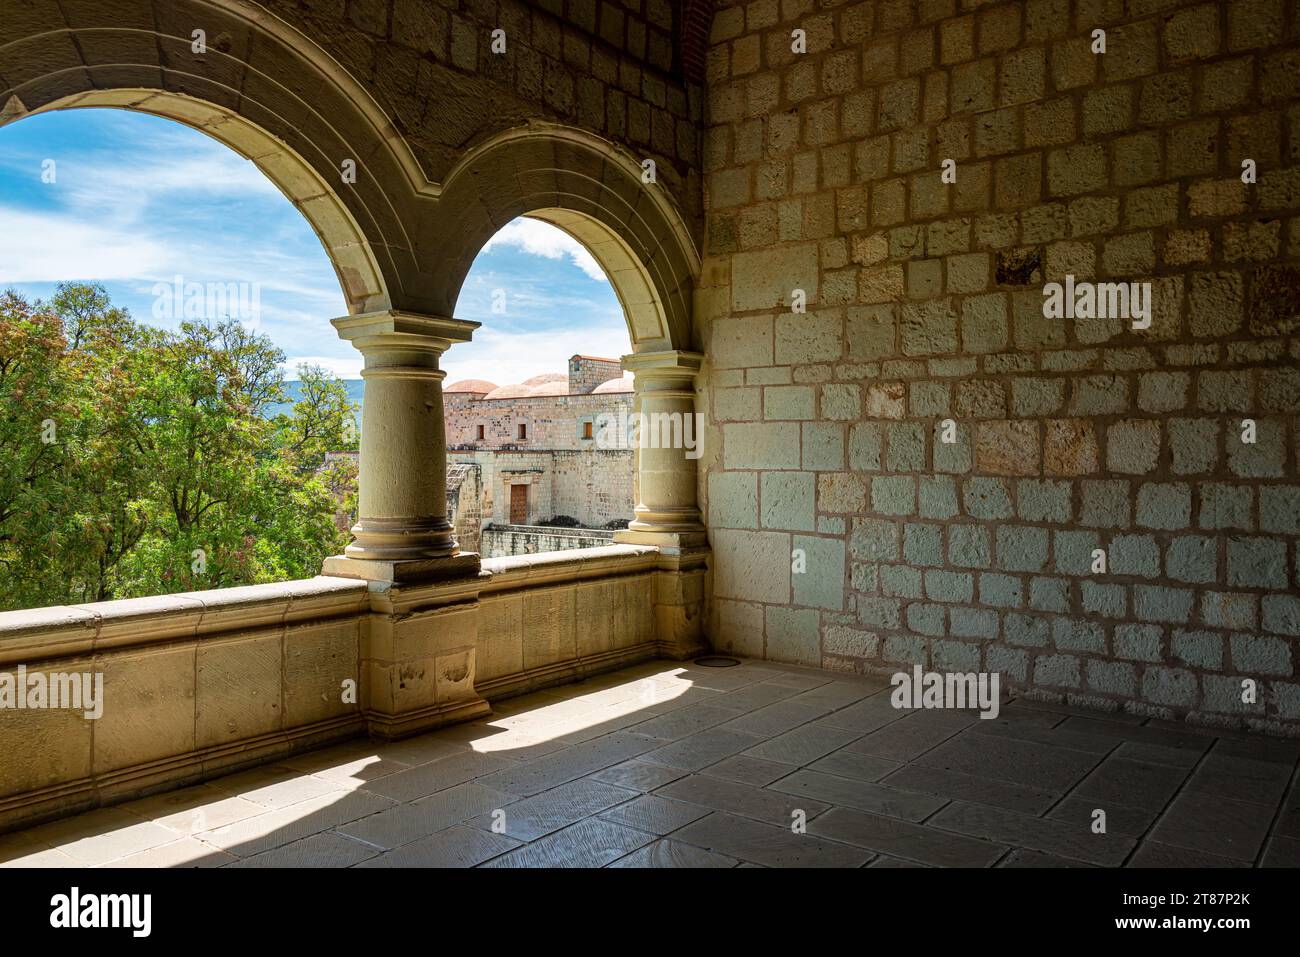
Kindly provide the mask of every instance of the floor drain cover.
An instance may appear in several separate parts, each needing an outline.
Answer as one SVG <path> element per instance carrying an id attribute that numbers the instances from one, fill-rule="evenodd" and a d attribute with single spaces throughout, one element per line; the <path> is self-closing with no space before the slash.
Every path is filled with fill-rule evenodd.
<path id="1" fill-rule="evenodd" d="M 694 664 L 707 667 L 715 667 L 720 668 L 737 666 L 741 662 L 734 658 L 719 656 L 707 656 L 695 660 Z"/>

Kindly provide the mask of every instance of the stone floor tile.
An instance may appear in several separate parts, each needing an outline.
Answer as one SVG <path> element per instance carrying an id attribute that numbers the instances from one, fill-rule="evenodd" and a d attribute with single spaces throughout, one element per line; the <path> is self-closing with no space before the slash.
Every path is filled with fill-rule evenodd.
<path id="1" fill-rule="evenodd" d="M 855 731 L 865 734 L 876 730 L 915 712 L 909 710 L 896 708 L 891 704 L 889 692 L 878 692 L 837 711 L 819 718 L 815 723 Z"/>
<path id="2" fill-rule="evenodd" d="M 1134 839 L 1113 833 L 1097 834 L 1084 822 L 1076 824 L 1039 818 L 987 805 L 954 802 L 926 822 L 930 826 L 1012 846 L 1022 847 L 1075 860 L 1112 867 L 1121 864 L 1135 844 Z"/>
<path id="3" fill-rule="evenodd" d="M 710 703 L 722 708 L 727 708 L 746 713 L 776 702 L 794 697 L 803 693 L 800 689 L 786 685 L 779 685 L 765 681 L 746 686 L 739 689 L 721 694 Z"/>
<path id="4" fill-rule="evenodd" d="M 797 697 L 790 699 L 794 704 L 817 708 L 827 713 L 839 710 L 878 692 L 889 685 L 886 681 L 858 680 L 856 681 L 834 681 L 800 693 Z"/>
<path id="5" fill-rule="evenodd" d="M 358 868 L 460 868 L 473 867 L 520 846 L 520 842 L 512 838 L 473 827 L 461 825 L 437 832 L 408 844 L 403 845 L 357 864 Z"/>
<path id="6" fill-rule="evenodd" d="M 740 754 L 725 759 L 703 769 L 700 773 L 755 786 L 762 787 L 791 773 L 794 769 L 791 765 L 773 762 Z"/>
<path id="7" fill-rule="evenodd" d="M 810 834 L 861 847 L 914 862 L 936 866 L 973 867 L 989 867 L 1008 850 L 1007 846 L 943 832 L 927 826 L 904 822 L 897 819 L 836 806 L 808 823 Z"/>
<path id="8" fill-rule="evenodd" d="M 110 829 L 103 832 L 58 843 L 56 848 L 82 866 L 95 866 L 175 841 L 178 835 L 175 831 L 152 822 L 140 822 Z"/>
<path id="9" fill-rule="evenodd" d="M 947 799 L 916 791 L 902 790 L 885 785 L 835 776 L 807 769 L 803 769 L 769 786 L 768 790 L 776 790 L 802 798 L 806 796 L 830 805 L 843 806 L 910 821 L 922 821 L 947 803 Z"/>
<path id="10" fill-rule="evenodd" d="M 902 859 L 885 856 L 882 855 L 877 857 L 865 866 L 869 868 L 883 868 L 906 869 L 926 868 L 930 865 L 926 865 Z"/>
<path id="11" fill-rule="evenodd" d="M 1214 746 L 1212 753 L 1219 756 L 1237 757 L 1283 764 L 1294 768 L 1300 759 L 1300 739 L 1287 739 L 1267 737 L 1256 734 L 1241 737 L 1221 737 Z"/>
<path id="12" fill-rule="evenodd" d="M 824 840 L 808 833 L 796 835 L 790 829 L 720 812 L 716 812 L 674 833 L 674 839 L 746 862 L 772 867 L 861 867 L 873 856 L 871 852 L 845 844 Z"/>
<path id="13" fill-rule="evenodd" d="M 1095 717 L 1072 716 L 1056 727 L 1061 730 L 1100 735 L 1111 735 L 1126 741 L 1203 753 L 1213 742 L 1213 738 L 1196 731 L 1178 730 L 1152 726 L 1127 724 Z"/>
<path id="14" fill-rule="evenodd" d="M 324 832 L 286 844 L 234 862 L 227 866 L 234 868 L 325 868 L 348 867 L 375 856 L 382 852 L 379 848 L 330 832 Z"/>
<path id="15" fill-rule="evenodd" d="M 668 741 L 676 740 L 736 718 L 738 710 L 709 704 L 699 704 L 656 716 L 635 725 L 633 729 L 637 734 Z"/>
<path id="16" fill-rule="evenodd" d="M 688 774 L 688 770 L 647 763 L 633 759 L 608 767 L 588 776 L 589 779 L 637 791 L 648 792 Z"/>
<path id="17" fill-rule="evenodd" d="M 682 801 L 784 827 L 791 826 L 796 810 L 802 810 L 807 818 L 811 818 L 830 807 L 826 803 L 765 788 L 759 788 L 705 775 L 693 775 L 667 785 L 656 792 L 656 796 Z"/>
<path id="18" fill-rule="evenodd" d="M 771 682 L 805 690 L 810 690 L 831 683 L 835 677 L 829 672 L 791 669 L 770 677 Z"/>
<path id="19" fill-rule="evenodd" d="M 42 846 L 32 846 L 22 853 L 11 856 L 0 856 L 0 868 L 67 868 L 83 866 L 80 862 L 56 849 Z"/>
<path id="20" fill-rule="evenodd" d="M 1003 859 L 997 866 L 1003 868 L 1087 868 L 1095 866 L 1085 863 L 1025 849 L 1015 849 Z"/>
<path id="21" fill-rule="evenodd" d="M 1000 719 L 979 720 L 971 726 L 971 731 L 1086 752 L 1103 756 L 1117 749 L 1120 743 L 1112 736 L 1099 735 L 1060 728 L 1049 727 L 1040 722 L 1025 721 L 1014 718 L 1008 722 Z"/>
<path id="22" fill-rule="evenodd" d="M 608 865 L 611 868 L 735 868 L 738 862 L 734 858 L 712 853 L 696 847 L 668 839 L 661 839 L 645 846 Z"/>
<path id="23" fill-rule="evenodd" d="M 1278 836 L 1272 836 L 1267 842 L 1260 866 L 1269 867 L 1284 867 L 1293 868 L 1300 867 L 1300 839 Z"/>
<path id="24" fill-rule="evenodd" d="M 769 738 L 804 724 L 820 716 L 822 712 L 817 708 L 804 705 L 796 705 L 787 700 L 777 702 L 755 710 L 720 725 L 722 730 L 757 735 Z"/>
<path id="25" fill-rule="evenodd" d="M 575 745 L 563 751 L 547 755 L 530 762 L 519 764 L 481 777 L 478 783 L 491 788 L 523 796 L 534 795 L 593 773 L 607 767 L 652 750 L 662 743 L 657 739 L 629 732 L 614 732 L 602 737 Z"/>
<path id="26" fill-rule="evenodd" d="M 1059 794 L 1015 783 L 933 768 L 915 764 L 908 764 L 881 779 L 881 783 L 897 788 L 934 794 L 950 799 L 981 803 L 1036 815 L 1044 812 L 1060 798 Z"/>
<path id="27" fill-rule="evenodd" d="M 970 724 L 970 719 L 950 714 L 931 713 L 929 721 L 922 717 L 922 712 L 907 712 L 897 720 L 865 735 L 848 746 L 848 750 L 902 763 L 912 760 L 966 729 Z"/>
<path id="28" fill-rule="evenodd" d="M 394 805 L 393 800 L 361 790 L 337 792 L 230 824 L 218 829 L 197 834 L 197 839 L 242 858 L 251 856 L 382 811 Z"/>
<path id="29" fill-rule="evenodd" d="M 412 803 L 402 804 L 337 827 L 338 832 L 384 849 L 388 849 L 402 845 L 500 808 L 505 808 L 518 801 L 518 797 L 467 782 L 435 793 Z"/>
<path id="30" fill-rule="evenodd" d="M 679 828 L 710 813 L 708 808 L 670 800 L 653 795 L 644 795 L 600 813 L 599 818 L 648 832 L 658 836 L 666 835 Z"/>
<path id="31" fill-rule="evenodd" d="M 1095 768 L 1075 787 L 1070 796 L 1086 800 L 1128 805 L 1158 811 L 1165 807 L 1187 778 L 1187 769 L 1112 756 L 1107 758 Z"/>
<path id="32" fill-rule="evenodd" d="M 862 781 L 876 782 L 904 765 L 897 762 L 854 751 L 851 745 L 829 754 L 808 765 L 808 769 Z"/>
<path id="33" fill-rule="evenodd" d="M 560 868 L 602 867 L 653 841 L 654 837 L 648 833 L 598 818 L 587 818 L 579 821 L 542 839 L 515 849 L 486 863 L 484 867 L 503 868 L 525 867 Z"/>
<path id="34" fill-rule="evenodd" d="M 642 761 L 698 771 L 757 744 L 763 739 L 757 735 L 738 733 L 716 727 L 684 738 L 640 755 Z"/>
<path id="35" fill-rule="evenodd" d="M 1217 746 L 1198 765 L 1187 780 L 1186 791 L 1209 794 L 1231 799 L 1255 803 L 1275 808 L 1283 796 L 1291 779 L 1291 767 L 1286 764 L 1218 753 Z"/>
<path id="36" fill-rule="evenodd" d="M 1048 701 L 1041 701 L 1023 697 L 1016 697 L 1003 710 L 1014 709 L 1034 710 L 1053 713 L 1060 716 L 1062 720 L 1071 716 L 1077 716 L 1091 720 L 1101 720 L 1118 724 L 1141 725 L 1149 720 L 1144 716 L 1130 714 L 1118 711 L 1102 711 L 1069 705 L 1062 702 Z"/>
<path id="37" fill-rule="evenodd" d="M 494 755 L 465 751 L 458 751 L 454 754 L 364 784 L 364 791 L 402 802 L 412 801 L 441 790 L 507 769 L 516 767 L 516 763 Z"/>
<path id="38" fill-rule="evenodd" d="M 520 840 L 531 841 L 638 796 L 636 792 L 589 780 L 581 780 L 568 783 L 517 802 L 504 809 L 504 827 L 496 830 Z M 474 818 L 469 823 L 484 830 L 493 830 L 494 816 L 489 811 Z"/>
<path id="39" fill-rule="evenodd" d="M 1158 810 L 1127 805 L 1115 801 L 1070 797 L 1057 804 L 1045 817 L 1082 827 L 1092 827 L 1095 811 L 1099 809 L 1105 812 L 1106 833 L 1138 838 L 1144 835 L 1158 816 Z"/>
<path id="40" fill-rule="evenodd" d="M 1102 759 L 1098 755 L 1010 738 L 984 734 L 966 733 L 947 741 L 915 758 L 916 762 L 926 766 L 1012 782 L 1032 781 L 1035 786 L 1046 790 L 1061 791 L 1068 789 L 1084 777 Z"/>
<path id="41" fill-rule="evenodd" d="M 1203 852 L 1196 849 L 1176 846 L 1149 840 L 1142 842 L 1126 863 L 1125 867 L 1142 868 L 1239 868 L 1250 867 L 1249 863 Z"/>
<path id="42" fill-rule="evenodd" d="M 205 868 L 218 867 L 240 860 L 235 856 L 220 850 L 191 837 L 183 838 L 114 860 L 100 866 L 112 868 L 181 868 L 194 867 Z"/>
<path id="43" fill-rule="evenodd" d="M 1151 840 L 1246 862 L 1254 862 L 1270 823 L 1270 815 L 1257 804 L 1232 800 L 1206 793 L 1184 792 L 1176 797 L 1150 832 Z"/>
<path id="44" fill-rule="evenodd" d="M 742 755 L 763 760 L 797 766 L 806 765 L 859 738 L 858 732 L 828 727 L 818 727 L 802 726 L 778 735 L 746 750 Z"/>
<path id="45" fill-rule="evenodd" d="M 1172 748 L 1161 745 L 1129 741 L 1123 741 L 1116 750 L 1112 752 L 1113 756 L 1145 763 L 1156 763 L 1189 770 L 1199 762 L 1204 752 L 1185 748 Z"/>

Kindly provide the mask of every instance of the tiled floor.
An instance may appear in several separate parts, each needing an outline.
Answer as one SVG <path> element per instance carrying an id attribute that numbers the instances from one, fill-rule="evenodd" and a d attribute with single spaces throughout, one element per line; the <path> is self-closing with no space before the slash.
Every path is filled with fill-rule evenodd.
<path id="1" fill-rule="evenodd" d="M 207 783 L 0 837 L 0 859 L 7 866 L 616 866 L 1281 866 L 1300 866 L 1300 742 L 1212 732 L 1121 715 L 1109 716 L 1023 701 L 1009 701 L 995 721 L 957 711 L 896 711 L 886 682 L 751 662 L 727 670 L 655 661 L 586 682 L 499 703 L 494 717 L 393 744 L 351 743 Z M 1093 833 L 1096 810 L 1105 811 L 1105 833 Z"/>

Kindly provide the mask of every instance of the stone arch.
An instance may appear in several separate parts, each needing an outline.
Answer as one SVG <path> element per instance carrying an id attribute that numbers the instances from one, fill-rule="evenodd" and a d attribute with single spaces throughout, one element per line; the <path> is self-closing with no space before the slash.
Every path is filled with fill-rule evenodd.
<path id="1" fill-rule="evenodd" d="M 157 4 L 144 0 L 124 0 L 105 11 L 100 4 L 60 4 L 55 0 L 37 0 L 6 14 L 6 36 L 0 42 L 0 125 L 37 112 L 68 108 L 110 107 L 142 111 L 180 121 L 216 138 L 259 166 L 311 223 L 336 268 L 350 314 L 396 307 L 419 308 L 407 292 L 417 259 L 401 214 L 405 199 L 418 193 L 409 148 L 403 163 L 396 133 L 376 105 L 323 50 L 258 6 L 210 0 Z M 355 185 L 343 182 L 344 159 L 354 159 L 360 171 Z M 192 49 L 194 29 L 203 29 L 208 47 L 202 55 Z"/>
<path id="2" fill-rule="evenodd" d="M 569 127 L 538 123 L 501 133 L 468 152 L 442 183 L 434 220 L 427 228 L 431 293 L 445 296 L 439 311 L 450 316 L 464 279 L 479 251 L 495 232 L 518 215 L 541 219 L 563 229 L 586 246 L 610 278 L 624 310 L 634 353 L 692 349 L 691 307 L 694 284 L 700 268 L 700 256 L 680 214 L 661 186 L 643 183 L 640 161 L 607 141 Z"/>

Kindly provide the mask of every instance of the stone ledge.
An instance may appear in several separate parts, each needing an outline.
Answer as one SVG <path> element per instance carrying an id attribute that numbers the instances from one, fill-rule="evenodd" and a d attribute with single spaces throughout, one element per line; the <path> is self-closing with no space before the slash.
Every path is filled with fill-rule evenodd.
<path id="1" fill-rule="evenodd" d="M 484 594 L 521 587 L 571 581 L 651 570 L 658 565 L 658 549 L 653 546 L 615 545 L 594 548 L 566 550 L 523 556 L 512 556 L 483 560 L 482 565 L 486 578 L 481 586 Z"/>
<path id="2" fill-rule="evenodd" d="M 268 626 L 362 613 L 367 604 L 366 582 L 319 575 L 311 579 L 66 606 L 53 606 L 0 613 L 0 666 L 92 654 L 96 652 Z"/>

